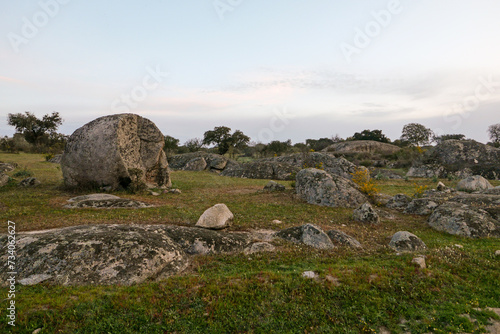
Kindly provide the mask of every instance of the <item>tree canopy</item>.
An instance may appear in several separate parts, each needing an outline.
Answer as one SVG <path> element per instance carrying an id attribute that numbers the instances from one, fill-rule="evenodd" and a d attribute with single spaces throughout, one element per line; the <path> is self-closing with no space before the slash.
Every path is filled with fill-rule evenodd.
<path id="1" fill-rule="evenodd" d="M 369 140 L 381 142 L 385 143 L 389 143 L 390 139 L 383 134 L 381 130 L 364 130 L 360 133 L 357 132 L 353 135 L 352 140 Z"/>
<path id="2" fill-rule="evenodd" d="M 33 113 L 29 112 L 24 113 L 8 114 L 8 125 L 14 126 L 17 132 L 23 134 L 27 142 L 33 144 L 42 144 L 50 139 L 50 135 L 55 136 L 57 128 L 61 125 L 63 121 L 58 112 L 54 112 L 50 115 L 48 114 L 44 115 L 42 119 L 38 119 Z"/>
<path id="3" fill-rule="evenodd" d="M 500 147 L 500 123 L 492 125 L 491 124 L 488 128 L 488 131 L 490 139 L 493 144 L 493 146 L 498 147 Z"/>
<path id="4" fill-rule="evenodd" d="M 432 130 L 419 123 L 409 123 L 404 126 L 402 131 L 401 140 L 409 142 L 411 145 L 418 146 L 426 145 L 430 144 L 433 140 L 434 134 Z"/>
<path id="5" fill-rule="evenodd" d="M 220 126 L 221 127 L 216 127 L 212 130 L 207 131 L 204 133 L 203 144 L 208 145 L 213 144 L 217 145 L 218 153 L 222 155 L 228 152 L 230 148 L 242 148 L 250 141 L 250 137 L 246 136 L 241 130 L 236 130 L 232 135 L 230 127 Z"/>

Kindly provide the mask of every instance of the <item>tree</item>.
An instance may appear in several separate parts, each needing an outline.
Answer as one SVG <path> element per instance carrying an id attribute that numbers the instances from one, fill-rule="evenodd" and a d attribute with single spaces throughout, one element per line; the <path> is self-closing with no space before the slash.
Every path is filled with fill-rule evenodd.
<path id="1" fill-rule="evenodd" d="M 166 135 L 168 136 L 164 136 L 164 142 L 165 142 L 164 146 L 164 150 L 167 156 L 168 156 L 175 153 L 177 151 L 179 143 L 179 139 L 177 139 L 173 137 Z"/>
<path id="2" fill-rule="evenodd" d="M 488 131 L 490 139 L 494 147 L 500 147 L 500 123 L 492 125 L 491 124 L 488 128 Z"/>
<path id="3" fill-rule="evenodd" d="M 325 148 L 329 146 L 335 142 L 331 139 L 327 138 L 321 138 L 319 139 L 306 139 L 306 143 L 309 147 L 315 151 L 320 151 Z"/>
<path id="4" fill-rule="evenodd" d="M 381 130 L 364 130 L 360 133 L 356 132 L 352 138 L 352 140 L 369 140 L 381 142 L 385 143 L 389 143 L 390 139 L 383 134 Z"/>
<path id="5" fill-rule="evenodd" d="M 25 112 L 24 114 L 20 113 L 14 114 L 8 114 L 8 125 L 14 126 L 17 132 L 23 134 L 27 142 L 38 145 L 47 143 L 51 135 L 54 136 L 58 127 L 62 124 L 63 121 L 58 112 L 53 112 L 52 115 L 45 114 L 42 119 L 38 119 L 32 112 Z"/>
<path id="6" fill-rule="evenodd" d="M 418 146 L 427 145 L 431 143 L 433 139 L 434 135 L 433 131 L 431 129 L 427 128 L 423 125 L 418 123 L 409 123 L 404 126 L 402 131 L 401 140 L 409 142 L 411 146 L 412 145 Z"/>
<path id="7" fill-rule="evenodd" d="M 184 144 L 184 146 L 187 148 L 188 152 L 196 152 L 200 150 L 203 146 L 203 143 L 201 139 L 197 138 L 187 140 Z"/>
<path id="8" fill-rule="evenodd" d="M 223 126 L 219 127 L 216 127 L 212 130 L 206 131 L 204 134 L 203 144 L 208 145 L 213 144 L 217 144 L 218 153 L 222 155 L 228 152 L 230 148 L 243 148 L 250 140 L 249 136 L 244 135 L 242 131 L 236 130 L 231 136 L 231 129 L 228 127 Z"/>
<path id="9" fill-rule="evenodd" d="M 291 144 L 291 140 L 289 138 L 289 140 L 282 142 L 281 142 L 277 140 L 271 142 L 267 145 L 266 146 L 265 151 L 268 152 L 278 155 L 280 155 L 285 152 L 289 150 L 292 146 Z"/>

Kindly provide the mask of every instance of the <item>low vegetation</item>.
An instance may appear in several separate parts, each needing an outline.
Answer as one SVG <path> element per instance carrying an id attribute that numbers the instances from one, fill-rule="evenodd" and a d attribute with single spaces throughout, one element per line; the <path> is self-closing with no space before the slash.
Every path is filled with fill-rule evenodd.
<path id="1" fill-rule="evenodd" d="M 217 203 L 225 203 L 236 216 L 232 230 L 267 229 L 276 230 L 312 222 L 326 230 L 337 229 L 353 236 L 363 244 L 363 250 L 353 250 L 342 247 L 329 251 L 320 251 L 284 242 L 275 242 L 278 251 L 247 256 L 241 254 L 198 256 L 193 259 L 192 264 L 182 275 L 159 282 L 152 282 L 131 286 L 96 286 L 66 287 L 43 284 L 35 286 L 19 286 L 16 297 L 17 315 L 16 328 L 11 328 L 5 319 L 5 299 L 2 303 L 0 332 L 30 333 L 39 328 L 45 333 L 376 333 L 383 327 L 395 333 L 435 333 L 484 332 L 490 318 L 498 318 L 487 307 L 500 308 L 500 256 L 494 256 L 500 245 L 499 239 L 469 239 L 436 232 L 426 225 L 426 217 L 405 215 L 393 210 L 382 216 L 380 226 L 368 226 L 351 220 L 352 209 L 333 208 L 310 205 L 295 197 L 290 181 L 279 181 L 288 188 L 285 192 L 271 193 L 261 191 L 267 181 L 221 177 L 212 172 L 172 172 L 173 188 L 182 189 L 182 195 L 164 194 L 155 197 L 141 191 L 135 194 L 124 192 L 116 195 L 155 204 L 151 209 L 64 209 L 65 200 L 84 193 L 64 189 L 60 165 L 46 162 L 43 155 L 1 153 L 0 161 L 18 163 L 18 169 L 7 173 L 18 182 L 28 174 L 40 179 L 41 185 L 35 188 L 21 188 L 13 181 L 0 189 L 0 221 L 15 220 L 17 232 L 87 224 L 125 223 L 194 225 L 205 209 Z M 429 247 L 425 253 L 427 268 L 423 269 L 412 264 L 413 254 L 397 254 L 387 246 L 392 235 L 403 229 L 418 235 Z M 375 180 L 374 184 L 380 193 L 391 195 L 403 193 L 413 197 L 417 187 L 436 187 L 435 179 L 409 179 L 405 180 Z M 316 279 L 305 279 L 301 274 L 305 271 L 314 271 L 320 276 Z M 448 186 L 455 186 L 456 180 L 439 179 Z M 2 224 L 0 231 L 5 234 L 7 226 Z M 272 223 L 275 218 L 283 222 L 278 225 Z M 500 181 L 491 181 L 496 186 Z"/>

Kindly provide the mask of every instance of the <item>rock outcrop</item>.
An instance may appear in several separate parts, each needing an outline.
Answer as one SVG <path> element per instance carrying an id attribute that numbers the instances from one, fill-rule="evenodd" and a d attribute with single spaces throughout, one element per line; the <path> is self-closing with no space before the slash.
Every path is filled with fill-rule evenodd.
<path id="1" fill-rule="evenodd" d="M 114 191 L 120 187 L 127 188 L 134 182 L 152 187 L 167 187 L 171 184 L 166 156 L 163 150 L 164 142 L 163 135 L 153 122 L 135 114 L 118 114 L 99 118 L 76 130 L 68 140 L 61 161 L 61 167 L 66 185 L 72 187 L 91 187 L 96 186 L 107 187 Z"/>
<path id="2" fill-rule="evenodd" d="M 361 243 L 358 241 L 353 237 L 341 231 L 335 230 L 331 230 L 326 232 L 327 234 L 335 245 L 342 245 L 357 249 L 362 247 Z"/>
<path id="3" fill-rule="evenodd" d="M 76 197 L 68 200 L 68 204 L 63 207 L 68 208 L 131 208 L 144 208 L 151 207 L 151 205 L 135 200 L 121 198 L 117 196 L 108 194 L 90 194 Z"/>
<path id="4" fill-rule="evenodd" d="M 356 141 L 347 141 L 333 144 L 322 150 L 324 152 L 347 153 L 371 153 L 388 154 L 392 154 L 398 152 L 401 148 L 395 145 L 380 142 L 376 141 L 366 140 L 358 140 Z"/>
<path id="5" fill-rule="evenodd" d="M 292 165 L 275 161 L 269 161 L 257 160 L 259 161 L 241 164 L 234 164 L 224 169 L 221 174 L 223 176 L 257 179 L 291 180 L 293 179 L 294 174 L 300 170 L 300 168 Z"/>
<path id="6" fill-rule="evenodd" d="M 446 232 L 450 234 L 474 238 L 495 237 L 500 237 L 500 212 L 499 207 L 493 208 L 491 212 L 473 205 L 464 204 L 459 202 L 453 201 L 441 205 L 435 209 L 429 218 L 428 224 L 436 230 Z"/>
<path id="7" fill-rule="evenodd" d="M 273 181 L 270 181 L 265 185 L 264 190 L 270 192 L 283 191 L 285 190 L 285 186 Z"/>
<path id="8" fill-rule="evenodd" d="M 361 193 L 353 182 L 347 179 L 337 175 L 330 175 L 325 171 L 312 168 L 304 169 L 297 173 L 296 180 L 296 191 L 298 195 L 309 203 L 318 205 L 336 207 L 357 207 L 367 201 L 366 196 Z"/>
<path id="9" fill-rule="evenodd" d="M 176 170 L 185 170 L 196 171 L 207 170 L 215 172 L 220 172 L 225 169 L 227 164 L 229 160 L 225 157 L 221 155 L 203 152 L 194 152 L 190 153 L 180 154 L 173 156 L 168 159 L 170 168 Z M 234 161 L 233 164 L 240 165 L 235 162 Z"/>
<path id="10" fill-rule="evenodd" d="M 319 227 L 313 224 L 305 224 L 307 225 L 293 227 L 286 229 L 280 231 L 276 233 L 276 236 L 286 240 L 291 241 L 297 243 L 304 244 L 314 248 L 321 249 L 331 249 L 335 247 L 331 240 L 325 232 Z"/>

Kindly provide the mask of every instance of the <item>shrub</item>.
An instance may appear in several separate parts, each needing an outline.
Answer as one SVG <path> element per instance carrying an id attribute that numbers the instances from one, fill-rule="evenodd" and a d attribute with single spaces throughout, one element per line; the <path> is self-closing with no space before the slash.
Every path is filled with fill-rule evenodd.
<path id="1" fill-rule="evenodd" d="M 15 177 L 25 178 L 33 176 L 33 173 L 25 168 L 24 169 L 16 172 L 12 175 Z"/>
<path id="2" fill-rule="evenodd" d="M 417 198 L 421 198 L 426 190 L 427 190 L 428 186 L 427 185 L 421 186 L 414 184 L 415 188 L 415 192 L 413 196 L 413 197 Z"/>
<path id="3" fill-rule="evenodd" d="M 360 190 L 373 200 L 378 193 L 379 192 L 375 184 L 371 178 L 370 179 L 370 174 L 368 170 L 366 169 L 356 168 L 355 172 L 350 174 L 354 177 L 353 178 L 352 181 L 357 184 L 360 188 Z"/>
<path id="4" fill-rule="evenodd" d="M 51 153 L 48 153 L 44 155 L 46 161 L 49 161 L 55 157 L 55 154 Z"/>

